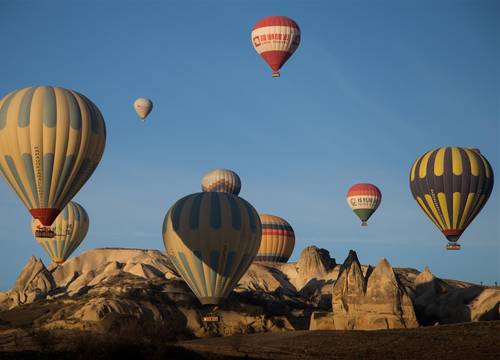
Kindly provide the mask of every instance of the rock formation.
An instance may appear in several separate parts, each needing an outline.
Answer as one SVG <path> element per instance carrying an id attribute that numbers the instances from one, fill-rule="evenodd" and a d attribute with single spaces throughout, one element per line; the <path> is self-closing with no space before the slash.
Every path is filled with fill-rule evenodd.
<path id="1" fill-rule="evenodd" d="M 11 309 L 32 303 L 33 309 L 48 307 L 42 321 L 37 319 L 37 311 L 26 308 L 35 318 L 41 329 L 65 329 L 107 332 L 111 328 L 126 328 L 132 322 L 144 324 L 165 323 L 177 332 L 200 337 L 217 334 L 226 335 L 236 333 L 291 330 L 308 327 L 310 313 L 323 309 L 305 296 L 301 295 L 290 282 L 287 276 L 276 267 L 253 264 L 232 294 L 218 311 L 222 321 L 215 325 L 202 322 L 204 311 L 188 287 L 178 275 L 166 255 L 160 251 L 132 249 L 94 249 L 68 260 L 64 264 L 47 269 L 39 259 L 31 258 L 19 276 L 14 287 L 6 293 L 0 293 L 0 309 Z M 295 278 L 304 277 L 299 270 Z"/>
<path id="2" fill-rule="evenodd" d="M 331 330 L 335 328 L 334 326 L 333 313 L 331 312 L 320 311 L 316 311 L 311 314 L 311 318 L 309 330 Z"/>
<path id="3" fill-rule="evenodd" d="M 423 272 L 416 277 L 414 282 L 415 290 L 415 297 L 414 301 L 415 309 L 420 324 L 425 325 L 432 325 L 438 323 L 452 323 L 485 320 L 500 320 L 499 306 L 500 304 L 500 289 L 487 288 L 475 285 L 458 284 L 454 281 L 450 283 L 435 277 L 427 266 Z"/>
<path id="4" fill-rule="evenodd" d="M 363 307 L 367 315 L 364 319 L 366 326 L 361 320 L 357 326 L 368 329 L 371 328 L 377 329 L 390 328 L 408 328 L 417 327 L 418 325 L 411 300 L 405 289 L 387 260 L 383 257 L 372 272 L 368 275 Z"/>
<path id="5" fill-rule="evenodd" d="M 52 275 L 47 269 L 41 260 L 32 256 L 19 275 L 13 288 L 8 293 L 3 295 L 4 301 L 0 304 L 0 308 L 13 308 L 23 304 L 28 304 L 45 298 L 49 292 L 55 289 L 56 285 Z"/>
<path id="6" fill-rule="evenodd" d="M 307 246 L 301 253 L 297 263 L 273 264 L 274 267 L 287 278 L 289 282 L 300 295 L 321 309 L 326 310 L 331 308 L 331 287 L 338 275 L 339 266 L 336 265 L 335 259 L 331 258 L 328 251 L 314 246 Z"/>
<path id="7" fill-rule="evenodd" d="M 366 330 L 413 327 L 418 326 L 410 297 L 398 279 L 392 268 L 386 259 L 382 259 L 374 269 L 366 272 L 366 277 L 364 276 L 356 253 L 351 250 L 341 269 L 337 280 L 333 288 L 333 298 L 332 303 L 334 328 L 338 330 L 344 330 L 361 329 Z"/>
<path id="8" fill-rule="evenodd" d="M 311 280 L 315 280 L 321 282 L 315 286 L 319 285 L 323 286 L 327 283 L 333 283 L 337 276 L 338 270 L 336 267 L 335 259 L 331 258 L 329 253 L 326 249 L 321 249 L 315 246 L 307 246 L 301 253 L 297 263 L 276 264 L 272 265 L 284 273 L 298 292 L 305 288 L 309 284 Z"/>
<path id="9" fill-rule="evenodd" d="M 133 249 L 96 249 L 85 252 L 59 266 L 53 265 L 47 268 L 40 259 L 31 258 L 21 272 L 13 288 L 5 293 L 0 293 L 0 331 L 90 331 L 100 334 L 138 328 L 140 332 L 149 331 L 167 332 L 184 337 L 201 337 L 242 333 L 315 329 L 365 329 L 410 327 L 417 326 L 409 293 L 413 298 L 418 319 L 424 325 L 447 322 L 498 319 L 499 290 L 485 288 L 462 282 L 437 279 L 427 268 L 421 273 L 413 269 L 392 269 L 387 261 L 383 260 L 374 268 L 359 263 L 356 253 L 352 250 L 343 265 L 337 265 L 326 250 L 312 246 L 303 250 L 297 263 L 253 264 L 228 299 L 217 311 L 222 320 L 216 324 L 205 324 L 202 319 L 205 312 L 189 288 L 176 272 L 166 255 L 161 251 Z"/>

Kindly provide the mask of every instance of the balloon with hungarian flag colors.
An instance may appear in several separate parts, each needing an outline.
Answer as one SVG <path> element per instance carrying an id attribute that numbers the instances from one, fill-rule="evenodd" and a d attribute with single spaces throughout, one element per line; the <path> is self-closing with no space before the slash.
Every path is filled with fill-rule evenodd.
<path id="1" fill-rule="evenodd" d="M 493 189 L 494 179 L 493 169 L 487 160 L 477 148 L 447 147 L 441 147 L 422 154 L 414 163 L 410 171 L 410 188 L 413 196 L 422 210 L 427 216 L 439 229 L 448 240 L 447 250 L 459 250 L 460 246 L 457 242 L 462 234 L 479 213 L 486 203 Z"/>
<path id="2" fill-rule="evenodd" d="M 100 162 L 105 147 L 106 135 L 105 122 L 97 106 L 85 96 L 72 90 L 49 86 L 33 86 L 13 91 L 0 100 L 0 173 L 30 212 L 33 217 L 39 220 L 45 226 L 49 226 L 90 177 Z"/>
<path id="3" fill-rule="evenodd" d="M 300 43 L 301 34 L 300 29 L 296 22 L 288 17 L 280 16 L 269 16 L 257 22 L 254 27 L 251 36 L 253 45 L 258 54 L 266 61 L 273 71 L 272 76 L 276 78 L 280 76 L 279 70 L 297 49 Z"/>
<path id="4" fill-rule="evenodd" d="M 367 226 L 367 221 L 376 210 L 379 206 L 382 198 L 381 192 L 375 185 L 367 183 L 359 183 L 354 185 L 348 190 L 347 195 L 347 203 L 362 222 L 361 226 Z"/>

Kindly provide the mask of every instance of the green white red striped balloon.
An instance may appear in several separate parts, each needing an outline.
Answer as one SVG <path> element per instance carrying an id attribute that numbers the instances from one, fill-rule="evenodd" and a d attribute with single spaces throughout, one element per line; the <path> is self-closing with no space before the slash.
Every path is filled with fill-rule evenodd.
<path id="1" fill-rule="evenodd" d="M 382 197 L 380 190 L 375 185 L 367 183 L 359 183 L 352 186 L 347 193 L 347 202 L 350 207 L 362 222 L 361 226 L 367 226 L 367 221 L 380 205 Z"/>

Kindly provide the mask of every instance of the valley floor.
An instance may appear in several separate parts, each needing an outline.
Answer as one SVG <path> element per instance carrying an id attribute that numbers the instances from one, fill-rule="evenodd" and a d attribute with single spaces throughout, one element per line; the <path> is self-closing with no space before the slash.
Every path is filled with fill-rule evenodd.
<path id="1" fill-rule="evenodd" d="M 454 359 L 498 359 L 500 355 L 500 321 L 491 321 L 448 325 L 411 329 L 371 331 L 302 331 L 275 333 L 263 333 L 183 341 L 167 344 L 159 341 L 147 343 L 134 343 L 130 341 L 105 341 L 104 337 L 97 341 L 91 337 L 81 337 L 76 341 L 65 338 L 74 345 L 60 351 L 54 351 L 53 344 L 48 344 L 49 337 L 42 342 L 46 351 L 26 351 L 35 348 L 33 341 L 40 343 L 40 339 L 18 338 L 18 347 L 7 352 L 0 351 L 1 360 L 16 359 L 69 359 L 73 360 L 86 359 L 98 360 L 103 359 L 128 358 L 153 360 L 158 359 L 209 359 L 213 360 L 242 359 L 306 360 L 335 359 Z M 6 331 L 0 333 L 0 340 L 6 341 L 9 337 Z"/>
<path id="2" fill-rule="evenodd" d="M 278 333 L 265 333 L 186 341 L 181 343 L 183 347 L 200 353 L 244 357 L 255 359 L 291 360 L 296 359 L 310 360 L 325 359 L 444 359 L 500 359 L 500 321 L 492 321 L 438 326 L 412 329 L 371 331 L 302 331 Z"/>

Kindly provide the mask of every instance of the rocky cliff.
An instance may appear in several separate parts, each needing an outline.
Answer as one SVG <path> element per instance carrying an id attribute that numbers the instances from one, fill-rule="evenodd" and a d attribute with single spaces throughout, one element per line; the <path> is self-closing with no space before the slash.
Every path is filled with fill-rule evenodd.
<path id="1" fill-rule="evenodd" d="M 414 283 L 415 289 L 414 305 L 421 325 L 430 325 L 438 323 L 450 323 L 474 321 L 487 320 L 496 320 L 500 319 L 500 289 L 491 288 L 470 284 L 458 284 L 455 282 L 447 282 L 435 277 L 427 266 L 416 278 Z"/>
<path id="2" fill-rule="evenodd" d="M 375 268 L 371 268 L 363 275 L 356 253 L 351 251 L 343 265 L 337 280 L 333 288 L 333 299 L 332 303 L 333 317 L 333 328 L 337 330 L 344 330 L 363 329 L 363 330 L 418 327 L 418 325 L 411 300 L 405 288 L 399 280 L 389 263 L 384 257 Z"/>
<path id="3" fill-rule="evenodd" d="M 14 287 L 5 293 L 0 293 L 0 318 L 4 327 L 15 327 L 17 323 L 9 314 L 21 311 L 31 324 L 44 330 L 59 329 L 90 330 L 100 332 L 127 327 L 132 322 L 144 324 L 167 324 L 172 331 L 198 337 L 220 334 L 225 334 L 302 329 L 308 327 L 310 315 L 314 310 L 329 310 L 330 304 L 321 300 L 324 291 L 328 292 L 327 288 L 320 287 L 310 291 L 301 291 L 309 281 L 331 281 L 335 261 L 323 250 L 311 246 L 300 258 L 299 265 L 285 264 L 267 265 L 253 264 L 225 303 L 218 311 L 222 321 L 217 324 L 206 324 L 201 320 L 207 310 L 202 307 L 184 282 L 176 272 L 166 255 L 162 252 L 154 250 L 126 249 L 97 249 L 88 251 L 58 266 L 45 267 L 41 260 L 32 257 L 21 272 Z M 289 275 L 279 269 L 283 266 L 288 270 Z"/>
<path id="4" fill-rule="evenodd" d="M 343 329 L 374 329 L 418 326 L 417 320 L 423 325 L 445 322 L 498 319 L 499 290 L 485 288 L 465 283 L 436 279 L 427 268 L 421 273 L 413 269 L 393 269 L 384 258 L 376 267 L 361 265 L 352 250 L 343 265 L 337 265 L 326 250 L 311 246 L 303 250 L 297 263 L 277 264 L 253 264 L 228 299 L 217 311 L 222 320 L 218 323 L 203 323 L 202 318 L 207 310 L 202 308 L 190 290 L 174 269 L 167 256 L 162 252 L 154 250 L 126 249 L 93 249 L 73 258 L 61 265 L 46 267 L 40 259 L 30 258 L 13 287 L 8 292 L 0 293 L 0 333 L 36 329 L 53 332 L 64 330 L 85 331 L 110 334 L 135 328 L 154 329 L 155 333 L 168 333 L 173 336 L 200 337 L 240 333 L 267 332 L 328 328 Z"/>

